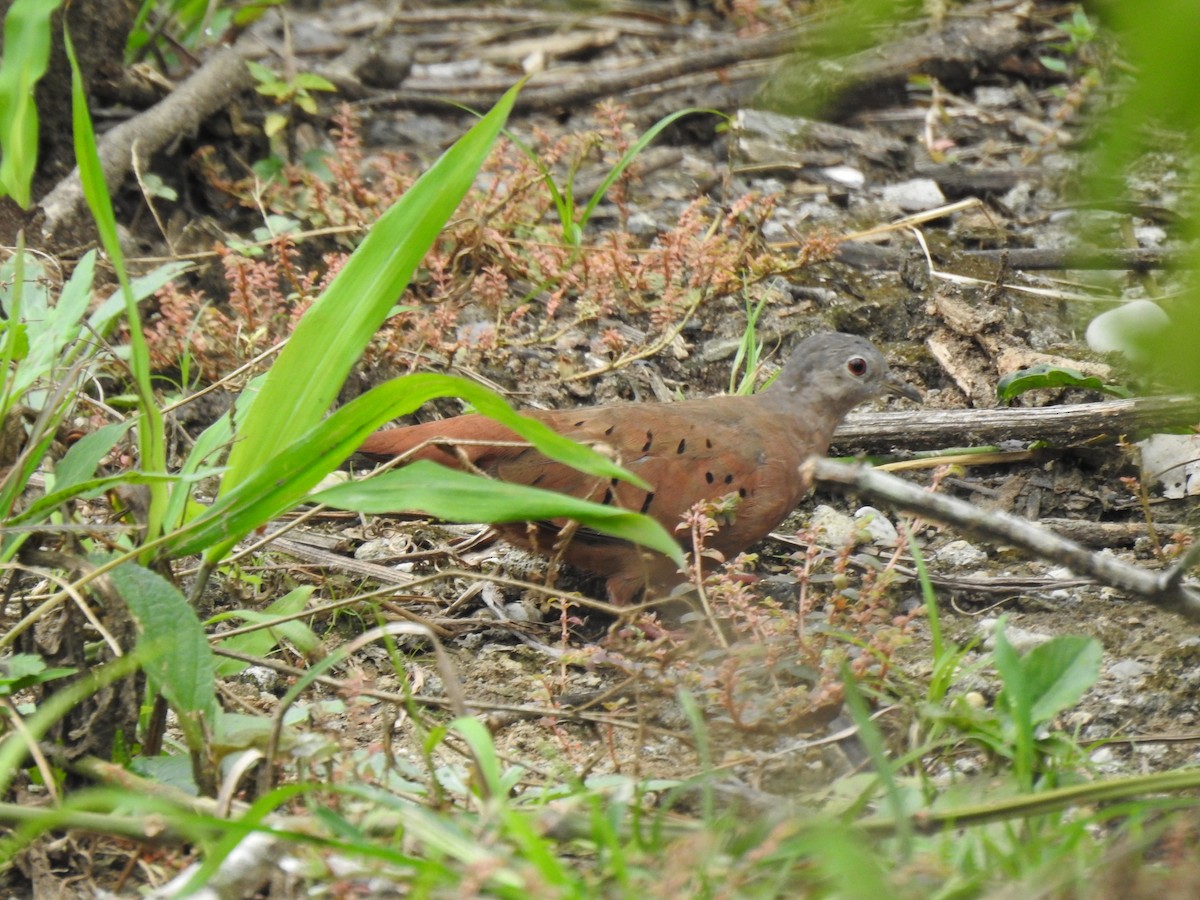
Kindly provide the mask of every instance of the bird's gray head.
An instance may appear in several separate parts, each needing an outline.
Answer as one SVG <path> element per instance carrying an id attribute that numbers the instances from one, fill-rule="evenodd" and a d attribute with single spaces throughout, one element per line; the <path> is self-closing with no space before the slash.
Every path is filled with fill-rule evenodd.
<path id="1" fill-rule="evenodd" d="M 813 402 L 822 402 L 839 418 L 861 403 L 885 392 L 920 402 L 922 398 L 919 392 L 896 377 L 882 353 L 867 340 L 858 336 L 835 332 L 816 334 L 802 341 L 794 350 L 771 388 L 772 392 L 786 392 Z"/>

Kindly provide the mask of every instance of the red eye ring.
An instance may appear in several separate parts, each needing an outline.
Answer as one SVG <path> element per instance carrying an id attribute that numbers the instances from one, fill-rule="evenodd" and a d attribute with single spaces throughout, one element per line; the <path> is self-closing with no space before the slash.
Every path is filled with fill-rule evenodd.
<path id="1" fill-rule="evenodd" d="M 867 361 L 863 357 L 855 356 L 848 360 L 846 366 L 847 370 L 855 377 L 862 377 L 867 373 L 868 367 Z"/>

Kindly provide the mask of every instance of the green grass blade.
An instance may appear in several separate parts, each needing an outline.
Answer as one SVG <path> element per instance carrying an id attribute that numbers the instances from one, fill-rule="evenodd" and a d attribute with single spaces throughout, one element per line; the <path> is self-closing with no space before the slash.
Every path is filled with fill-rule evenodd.
<path id="1" fill-rule="evenodd" d="M 16 237 L 16 248 L 10 259 L 0 266 L 0 303 L 6 312 L 7 320 L 4 324 L 0 346 L 0 378 L 4 387 L 0 395 L 0 417 L 6 420 L 14 404 L 20 400 L 13 363 L 28 354 L 27 328 L 22 324 L 24 300 L 27 283 L 26 264 L 34 260 L 26 254 L 24 231 L 19 231 Z"/>
<path id="2" fill-rule="evenodd" d="M 398 470 L 387 472 L 366 480 L 337 485 L 313 496 L 314 501 L 340 508 L 364 513 L 419 512 L 449 521 L 502 523 L 570 518 L 584 526 L 649 547 L 672 557 L 680 553 L 678 544 L 656 520 L 627 510 L 578 499 L 558 492 L 512 484 L 450 469 L 428 461 L 418 461 Z"/>
<path id="3" fill-rule="evenodd" d="M 138 434 L 141 468 L 148 474 L 167 472 L 165 440 L 162 416 L 156 404 L 151 383 L 151 365 L 136 300 L 129 279 L 118 234 L 114 211 L 103 173 L 81 73 L 69 34 L 64 31 L 65 48 L 72 71 L 72 101 L 75 150 L 82 188 L 103 245 L 113 266 L 124 297 L 130 340 L 130 362 L 139 401 Z M 146 526 L 146 541 L 152 541 L 159 535 L 169 495 L 169 485 L 157 480 L 149 484 L 150 496 Z"/>
<path id="4" fill-rule="evenodd" d="M 407 285 L 413 273 L 464 196 L 500 132 L 516 98 L 520 84 L 505 94 L 494 108 L 436 162 L 375 225 L 332 284 L 305 314 L 273 367 L 247 415 L 231 453 L 220 493 L 227 493 L 253 477 L 278 451 L 309 430 L 326 412 L 356 360 Z"/>
<path id="5" fill-rule="evenodd" d="M 93 478 L 53 491 L 38 499 L 27 508 L 6 518 L 4 524 L 10 526 L 34 523 L 48 518 L 49 514 L 72 499 L 92 499 L 117 486 L 135 484 L 139 485 L 172 484 L 180 480 L 178 476 L 163 474 L 149 474 L 137 472 L 124 472 L 116 475 Z M 202 473 L 191 477 L 192 482 L 204 477 Z"/>
<path id="6" fill-rule="evenodd" d="M 640 153 L 667 127 L 684 116 L 696 114 L 712 114 L 728 120 L 728 116 L 715 109 L 688 108 L 668 115 L 659 120 L 642 134 L 634 144 L 629 148 L 596 189 L 579 215 L 576 223 L 580 229 L 586 226 L 593 212 L 613 184 Z"/>
<path id="7" fill-rule="evenodd" d="M 1026 668 L 1020 656 L 1005 635 L 1006 617 L 1002 616 L 996 623 L 993 656 L 994 663 L 1003 683 L 1003 688 L 996 700 L 996 707 L 1005 711 L 1010 719 L 1009 735 L 1013 748 L 1014 773 L 1022 790 L 1031 790 L 1033 785 L 1034 742 L 1033 700 L 1027 678 Z"/>
<path id="8" fill-rule="evenodd" d="M 48 288 L 49 280 L 44 278 L 44 269 L 35 257 L 30 256 L 25 262 L 26 271 L 19 305 L 7 308 L 11 313 L 10 327 L 25 328 L 28 341 L 28 353 L 11 373 L 8 389 L 14 398 L 21 398 L 36 384 L 48 385 L 60 379 L 54 369 L 69 367 L 72 355 L 67 352 L 69 346 L 78 338 L 92 294 L 96 255 L 92 250 L 83 256 L 54 301 Z M 46 401 L 37 396 L 24 400 L 28 404 L 38 408 Z"/>
<path id="9" fill-rule="evenodd" d="M 4 22 L 3 56 L 0 62 L 0 190 L 10 195 L 24 209 L 28 209 L 31 198 L 31 185 L 37 162 L 39 123 L 35 97 L 35 87 L 47 70 L 51 45 L 51 17 L 61 4 L 61 0 L 16 0 L 9 9 Z"/>

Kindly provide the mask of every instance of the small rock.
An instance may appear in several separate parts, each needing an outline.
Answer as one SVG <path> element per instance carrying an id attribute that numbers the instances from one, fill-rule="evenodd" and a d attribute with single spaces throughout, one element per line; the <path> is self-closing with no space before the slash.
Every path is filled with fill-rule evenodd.
<path id="1" fill-rule="evenodd" d="M 953 765 L 956 772 L 961 775 L 975 775 L 983 770 L 983 765 L 980 759 L 976 757 L 964 757 L 955 760 Z"/>
<path id="2" fill-rule="evenodd" d="M 1132 748 L 1134 752 L 1149 762 L 1156 762 L 1165 758 L 1167 753 L 1167 747 L 1162 745 L 1135 743 Z"/>
<path id="3" fill-rule="evenodd" d="M 849 516 L 826 505 L 820 505 L 814 509 L 809 521 L 809 528 L 819 541 L 830 547 L 838 548 L 857 543 L 857 528 L 854 520 Z"/>
<path id="4" fill-rule="evenodd" d="M 504 612 L 510 621 L 526 623 L 542 621 L 542 616 L 535 603 L 522 600 L 514 602 L 508 602 L 503 605 Z"/>
<path id="5" fill-rule="evenodd" d="M 1166 244 L 1168 237 L 1167 230 L 1158 225 L 1143 225 L 1134 227 L 1134 235 L 1138 242 L 1139 246 L 1146 247 L 1160 247 Z"/>
<path id="6" fill-rule="evenodd" d="M 900 612 L 905 615 L 910 615 L 916 610 L 925 606 L 925 601 L 923 597 L 916 595 L 911 595 L 901 600 L 900 605 Z"/>
<path id="7" fill-rule="evenodd" d="M 391 560 L 407 554 L 411 549 L 411 541 L 407 535 L 392 535 L 392 536 L 365 541 L 354 551 L 354 557 L 360 561 L 369 562 L 377 562 Z"/>
<path id="8" fill-rule="evenodd" d="M 907 212 L 921 211 L 944 205 L 946 200 L 936 181 L 926 178 L 921 178 L 884 186 L 881 191 L 881 195 L 884 200 Z"/>
<path id="9" fill-rule="evenodd" d="M 895 527 L 884 514 L 872 507 L 867 506 L 859 509 L 854 513 L 854 519 L 860 533 L 864 532 L 875 545 L 886 547 L 895 547 L 899 539 L 898 533 Z"/>
<path id="10" fill-rule="evenodd" d="M 783 181 L 774 177 L 755 179 L 753 186 L 755 190 L 760 193 L 766 195 L 781 195 L 786 193 L 787 188 Z"/>
<path id="11" fill-rule="evenodd" d="M 483 69 L 483 64 L 480 59 L 468 56 L 449 62 L 422 64 L 413 64 L 411 73 L 425 80 L 454 82 L 479 75 Z"/>
<path id="12" fill-rule="evenodd" d="M 981 565 L 987 561 L 987 554 L 972 544 L 964 540 L 957 540 L 949 543 L 938 550 L 933 558 L 944 568 L 959 570 L 975 567 Z"/>
<path id="13" fill-rule="evenodd" d="M 762 238 L 768 242 L 788 240 L 792 233 L 788 226 L 781 222 L 774 220 L 770 220 L 762 226 Z"/>
<path id="14" fill-rule="evenodd" d="M 274 693 L 281 683 L 279 673 L 272 669 L 261 666 L 249 666 L 240 673 L 240 681 L 255 685 L 263 692 Z"/>
<path id="15" fill-rule="evenodd" d="M 638 211 L 631 214 L 626 223 L 626 230 L 633 235 L 640 237 L 648 237 L 657 236 L 659 229 L 659 225 L 656 219 L 646 211 Z"/>
<path id="16" fill-rule="evenodd" d="M 393 33 L 370 39 L 367 44 L 361 60 L 356 60 L 355 73 L 365 85 L 381 89 L 394 89 L 407 77 L 413 66 L 413 46 L 406 37 Z"/>
<path id="17" fill-rule="evenodd" d="M 1149 666 L 1132 659 L 1126 659 L 1115 663 L 1108 668 L 1108 674 L 1117 681 L 1131 681 L 1142 678 L 1149 670 Z"/>
<path id="18" fill-rule="evenodd" d="M 865 176 L 859 169 L 844 165 L 823 168 L 819 170 L 820 175 L 836 183 L 850 188 L 861 189 L 865 183 Z"/>
<path id="19" fill-rule="evenodd" d="M 1009 88 L 989 86 L 979 86 L 974 89 L 974 101 L 977 106 L 992 109 L 1002 109 L 1016 106 L 1016 92 Z"/>
<path id="20" fill-rule="evenodd" d="M 1001 199 L 1004 208 L 1018 214 L 1030 208 L 1034 192 L 1031 184 L 1026 181 L 1018 181 Z"/>
<path id="21" fill-rule="evenodd" d="M 1020 654 L 1024 654 L 1035 647 L 1048 642 L 1052 639 L 1051 635 L 1020 628 L 1009 624 L 1004 627 L 1004 636 L 1012 647 Z M 995 648 L 995 630 L 997 619 L 989 617 L 980 621 L 977 629 L 983 641 L 985 648 L 990 650 Z"/>

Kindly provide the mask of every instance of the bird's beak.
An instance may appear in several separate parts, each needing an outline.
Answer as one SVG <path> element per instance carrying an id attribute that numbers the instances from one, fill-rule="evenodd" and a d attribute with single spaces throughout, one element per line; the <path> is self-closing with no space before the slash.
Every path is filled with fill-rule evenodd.
<path id="1" fill-rule="evenodd" d="M 923 403 L 923 396 L 917 389 L 900 380 L 894 373 L 889 373 L 887 376 L 883 386 L 886 393 L 906 398 L 918 403 Z"/>

